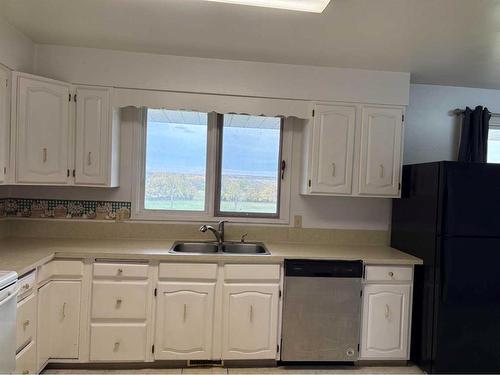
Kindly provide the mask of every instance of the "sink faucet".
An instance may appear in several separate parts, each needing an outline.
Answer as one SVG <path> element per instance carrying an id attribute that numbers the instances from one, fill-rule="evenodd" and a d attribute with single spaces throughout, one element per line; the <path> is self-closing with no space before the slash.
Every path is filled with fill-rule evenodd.
<path id="1" fill-rule="evenodd" d="M 200 232 L 204 233 L 208 231 L 211 231 L 215 237 L 219 245 L 221 245 L 224 241 L 224 225 L 226 221 L 223 220 L 218 223 L 218 230 L 213 227 L 209 225 L 203 225 L 199 228 Z"/>

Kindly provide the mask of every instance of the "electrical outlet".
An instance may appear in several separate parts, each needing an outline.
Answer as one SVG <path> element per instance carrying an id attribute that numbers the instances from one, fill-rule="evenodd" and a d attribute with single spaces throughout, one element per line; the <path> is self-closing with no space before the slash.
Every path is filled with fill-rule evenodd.
<path id="1" fill-rule="evenodd" d="M 302 226 L 302 216 L 300 215 L 294 215 L 294 227 L 297 228 L 301 228 Z"/>

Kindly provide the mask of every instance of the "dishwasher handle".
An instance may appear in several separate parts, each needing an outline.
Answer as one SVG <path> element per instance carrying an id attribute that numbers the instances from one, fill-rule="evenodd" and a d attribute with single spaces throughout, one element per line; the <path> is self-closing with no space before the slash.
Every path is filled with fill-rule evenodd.
<path id="1" fill-rule="evenodd" d="M 341 278 L 361 278 L 363 271 L 363 264 L 361 260 L 351 261 L 331 260 L 285 260 L 285 276 L 296 277 L 325 277 L 330 278 L 334 277 Z"/>

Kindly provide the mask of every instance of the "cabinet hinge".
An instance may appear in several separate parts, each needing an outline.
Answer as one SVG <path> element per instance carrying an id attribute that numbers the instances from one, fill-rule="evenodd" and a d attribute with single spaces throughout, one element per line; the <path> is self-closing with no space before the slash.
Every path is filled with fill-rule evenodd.
<path id="1" fill-rule="evenodd" d="M 155 351 L 155 347 L 156 346 L 152 345 L 152 353 L 156 352 Z"/>
<path id="2" fill-rule="evenodd" d="M 313 108 L 312 113 L 312 117 L 315 117 L 315 111 Z"/>
<path id="3" fill-rule="evenodd" d="M 157 294 L 157 288 L 155 288 L 154 291 L 154 295 L 156 298 Z"/>

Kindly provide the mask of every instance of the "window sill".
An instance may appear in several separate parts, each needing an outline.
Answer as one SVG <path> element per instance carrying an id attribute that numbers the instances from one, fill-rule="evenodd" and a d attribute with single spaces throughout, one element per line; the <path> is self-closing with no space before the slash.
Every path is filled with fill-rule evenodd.
<path id="1" fill-rule="evenodd" d="M 136 221 L 149 222 L 194 223 L 217 222 L 223 220 L 233 223 L 261 224 L 282 225 L 289 225 L 289 219 L 281 218 L 259 218 L 235 217 L 231 216 L 227 217 L 212 216 L 202 212 L 198 214 L 171 214 L 156 212 L 136 212 L 132 214 L 131 220 Z"/>

